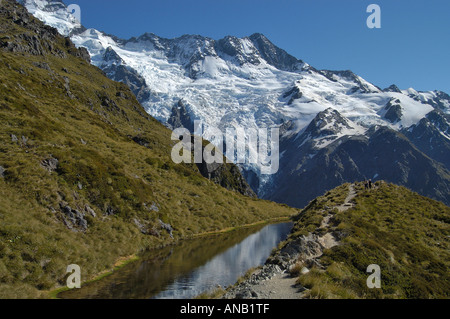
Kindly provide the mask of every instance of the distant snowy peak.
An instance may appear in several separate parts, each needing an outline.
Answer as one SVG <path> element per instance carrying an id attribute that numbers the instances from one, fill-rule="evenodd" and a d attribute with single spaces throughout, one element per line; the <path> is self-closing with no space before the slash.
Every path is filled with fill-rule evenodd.
<path id="1" fill-rule="evenodd" d="M 400 131 L 410 140 L 423 152 L 432 158 L 442 163 L 446 168 L 450 170 L 450 115 L 445 113 L 438 109 L 435 110 L 427 114 L 427 116 L 420 120 L 420 122 L 408 128 Z"/>
<path id="2" fill-rule="evenodd" d="M 306 63 L 297 59 L 275 45 L 271 42 L 262 34 L 254 34 L 248 37 L 240 38 L 229 36 L 219 40 L 215 40 L 210 38 L 197 35 L 184 35 L 180 37 L 172 39 L 161 38 L 154 34 L 150 33 L 146 33 L 137 38 L 132 38 L 121 43 L 124 49 L 141 52 L 147 52 L 158 51 L 166 57 L 169 62 L 182 65 L 186 70 L 189 77 L 195 79 L 206 72 L 203 67 L 205 60 L 209 59 L 217 59 L 216 64 L 220 66 L 229 63 L 241 67 L 247 64 L 258 67 L 263 67 L 269 65 L 283 71 L 295 72 L 303 70 L 309 67 Z"/>
<path id="3" fill-rule="evenodd" d="M 343 117 L 338 111 L 331 108 L 329 108 L 324 111 L 319 113 L 316 117 L 310 124 L 304 133 L 309 133 L 313 138 L 320 137 L 340 134 L 344 129 L 352 129 L 352 127 L 349 120 Z"/>
<path id="4" fill-rule="evenodd" d="M 398 93 L 402 93 L 402 91 L 394 84 L 392 85 L 387 88 L 382 91 L 384 92 Z"/>
<path id="5" fill-rule="evenodd" d="M 307 142 L 312 140 L 315 149 L 321 149 L 328 146 L 334 142 L 345 136 L 355 136 L 364 135 L 367 131 L 367 129 L 342 116 L 337 110 L 330 108 L 327 109 L 317 114 L 317 115 L 306 128 L 299 133 L 297 140 L 300 148 L 302 146 Z"/>
<path id="6" fill-rule="evenodd" d="M 269 39 L 262 34 L 257 33 L 252 35 L 248 38 L 258 50 L 259 53 L 264 60 L 271 65 L 275 67 L 280 70 L 292 72 L 305 70 L 309 68 L 309 65 L 304 62 L 299 60 L 273 44 Z"/>
<path id="7" fill-rule="evenodd" d="M 73 42 L 88 49 L 93 64 L 103 69 L 110 78 L 130 85 L 140 101 L 150 114 L 165 124 L 172 115 L 172 109 L 182 98 L 190 107 L 191 116 L 204 121 L 211 126 L 226 127 L 232 125 L 238 125 L 249 128 L 264 125 L 269 127 L 291 120 L 299 131 L 305 128 L 318 113 L 329 108 L 335 109 L 344 117 L 362 126 L 385 125 L 397 130 L 416 124 L 435 108 L 450 115 L 450 97 L 442 92 L 418 92 L 413 89 L 401 91 L 395 85 L 383 90 L 350 71 L 317 70 L 273 44 L 268 38 L 259 33 L 242 38 L 229 36 L 216 40 L 198 35 L 185 35 L 172 39 L 163 38 L 149 32 L 135 38 L 123 40 L 94 29 L 82 29 L 61 0 L 21 0 L 34 15 L 64 34 L 70 34 Z"/>

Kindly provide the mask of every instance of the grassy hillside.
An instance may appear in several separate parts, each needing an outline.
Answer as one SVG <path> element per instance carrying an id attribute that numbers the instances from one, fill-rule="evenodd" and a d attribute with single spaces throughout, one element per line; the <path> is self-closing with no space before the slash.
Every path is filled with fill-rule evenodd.
<path id="1" fill-rule="evenodd" d="M 196 165 L 174 165 L 169 156 L 173 145 L 169 131 L 145 112 L 127 86 L 107 79 L 102 72 L 83 59 L 83 52 L 74 48 L 73 44 L 26 13 L 24 9 L 11 0 L 3 0 L 0 10 L 0 187 L 0 297 L 47 297 L 46 291 L 65 284 L 66 266 L 77 263 L 82 268 L 82 279 L 87 280 L 112 267 L 119 258 L 132 255 L 148 248 L 167 244 L 182 238 L 279 217 L 292 215 L 295 211 L 285 206 L 247 197 L 228 190 L 202 177 Z M 163 226 L 160 221 L 173 226 L 173 240 Z"/>
<path id="2" fill-rule="evenodd" d="M 450 208 L 442 203 L 423 197 L 403 187 L 379 182 L 374 190 L 365 190 L 362 184 L 355 184 L 356 197 L 352 201 L 352 206 L 345 211 L 337 209 L 349 194 L 349 185 L 344 185 L 315 200 L 299 215 L 290 241 L 311 233 L 320 236 L 329 232 L 338 240 L 339 244 L 329 249 L 325 249 L 322 256 L 317 259 L 319 263 L 310 268 L 310 272 L 299 276 L 298 283 L 308 289 L 306 295 L 311 298 L 450 298 L 450 279 L 449 275 L 450 257 Z M 370 264 L 378 264 L 381 269 L 381 289 L 369 289 L 366 284 L 367 279 L 370 274 L 365 272 Z M 300 258 L 293 272 L 299 273 L 306 263 Z M 324 217 L 330 215 L 331 219 L 323 226 Z"/>

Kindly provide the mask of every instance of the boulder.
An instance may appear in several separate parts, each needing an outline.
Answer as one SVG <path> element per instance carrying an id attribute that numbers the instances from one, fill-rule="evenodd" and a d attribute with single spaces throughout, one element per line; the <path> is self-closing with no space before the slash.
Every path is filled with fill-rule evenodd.
<path id="1" fill-rule="evenodd" d="M 88 227 L 88 224 L 85 218 L 85 215 L 77 210 L 72 208 L 64 202 L 61 202 L 60 205 L 61 210 L 63 214 L 63 218 L 64 222 L 68 228 L 75 231 L 79 229 L 82 231 L 86 231 Z"/>

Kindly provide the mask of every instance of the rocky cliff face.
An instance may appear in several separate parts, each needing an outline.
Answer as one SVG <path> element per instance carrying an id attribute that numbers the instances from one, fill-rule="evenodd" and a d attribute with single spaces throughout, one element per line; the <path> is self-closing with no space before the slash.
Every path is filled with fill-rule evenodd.
<path id="1" fill-rule="evenodd" d="M 183 128 L 185 128 L 189 130 L 189 132 L 193 133 L 194 131 L 194 122 L 183 100 L 181 100 L 172 108 L 172 113 L 168 121 L 168 123 L 172 129 Z"/>
<path id="2" fill-rule="evenodd" d="M 29 54 L 35 56 L 42 56 L 49 54 L 58 57 L 64 58 L 69 54 L 81 58 L 90 64 L 90 56 L 86 48 L 76 48 L 74 44 L 67 38 L 62 40 L 57 29 L 50 26 L 44 26 L 38 21 L 31 17 L 27 11 L 20 8 L 9 10 L 3 5 L 0 9 L 0 13 L 12 21 L 19 26 L 26 27 L 28 32 L 15 34 L 11 34 L 12 29 L 10 25 L 5 24 L 0 27 L 0 31 L 4 34 L 0 40 L 0 47 L 8 52 Z M 61 50 L 54 42 L 62 42 L 67 50 Z"/>
<path id="3" fill-rule="evenodd" d="M 241 173 L 241 172 L 237 166 L 233 164 L 209 164 L 203 161 L 201 164 L 197 164 L 200 171 L 203 176 L 229 190 L 235 191 L 249 197 L 256 198 L 257 196 L 255 192 L 251 188 Z"/>
<path id="4" fill-rule="evenodd" d="M 420 150 L 431 158 L 441 163 L 450 171 L 450 116 L 437 109 L 431 112 L 417 124 L 407 129 L 402 130 L 402 133 Z"/>

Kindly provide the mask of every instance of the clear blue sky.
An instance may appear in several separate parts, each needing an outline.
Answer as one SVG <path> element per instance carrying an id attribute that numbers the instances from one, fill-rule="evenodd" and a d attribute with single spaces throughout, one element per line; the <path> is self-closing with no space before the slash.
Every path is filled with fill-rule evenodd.
<path id="1" fill-rule="evenodd" d="M 80 5 L 83 25 L 88 28 L 95 28 L 126 39 L 147 32 L 151 32 L 163 37 L 172 38 L 187 34 L 197 34 L 217 39 L 230 35 L 241 37 L 247 36 L 257 32 L 265 34 L 272 42 L 289 53 L 319 69 L 342 70 L 350 69 L 367 80 L 383 88 L 395 83 L 402 89 L 413 87 L 418 90 L 441 90 L 450 94 L 450 1 L 444 0 L 243 0 L 63 0 L 67 4 L 75 3 Z M 366 11 L 368 4 L 377 3 L 381 8 L 382 29 L 367 29 L 366 20 L 369 15 Z"/>

